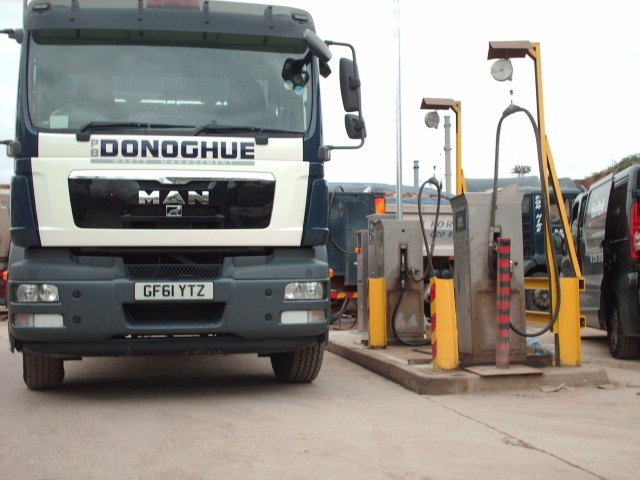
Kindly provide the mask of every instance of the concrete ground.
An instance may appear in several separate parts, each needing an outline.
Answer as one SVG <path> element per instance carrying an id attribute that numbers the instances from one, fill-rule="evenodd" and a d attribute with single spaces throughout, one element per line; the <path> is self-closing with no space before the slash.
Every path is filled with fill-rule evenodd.
<path id="1" fill-rule="evenodd" d="M 451 394 L 421 395 L 328 351 L 320 374 L 314 383 L 301 385 L 281 384 L 274 379 L 268 359 L 250 355 L 200 355 L 147 357 L 95 358 L 66 362 L 66 379 L 60 390 L 28 391 L 22 380 L 22 356 L 8 351 L 6 323 L 0 322 L 0 381 L 0 470 L 2 478 L 128 480 L 278 479 L 429 480 L 563 479 L 636 480 L 640 466 L 640 360 L 621 362 L 610 357 L 602 332 L 583 332 L 581 368 L 568 371 L 606 371 L 607 383 L 575 387 L 542 373 L 525 388 L 514 388 L 515 383 L 493 384 L 493 389 Z M 372 353 L 389 365 L 428 371 L 428 354 L 394 347 Z M 356 333 L 332 331 L 330 349 L 335 349 L 340 339 L 353 343 Z M 443 383 L 450 375 L 455 383 L 469 372 L 456 372 L 439 377 Z M 415 359 L 410 364 L 402 355 Z M 415 363 L 421 357 L 422 369 Z"/>
<path id="2" fill-rule="evenodd" d="M 593 386 L 606 385 L 610 383 L 606 369 L 602 362 L 592 360 L 588 352 L 583 352 L 581 366 L 577 367 L 553 367 L 554 339 L 553 334 L 547 333 L 536 339 L 535 346 L 531 345 L 527 365 L 512 365 L 507 369 L 499 369 L 494 366 L 486 366 L 463 368 L 451 371 L 434 371 L 432 360 L 431 346 L 412 347 L 390 342 L 385 349 L 371 349 L 366 346 L 368 336 L 356 330 L 345 330 L 334 328 L 330 334 L 329 351 L 358 364 L 419 394 L 436 395 L 516 389 L 539 387 L 545 389 L 553 389 L 560 385 L 573 387 L 589 385 Z M 583 329 L 583 335 L 601 338 L 607 334 L 593 329 Z"/>

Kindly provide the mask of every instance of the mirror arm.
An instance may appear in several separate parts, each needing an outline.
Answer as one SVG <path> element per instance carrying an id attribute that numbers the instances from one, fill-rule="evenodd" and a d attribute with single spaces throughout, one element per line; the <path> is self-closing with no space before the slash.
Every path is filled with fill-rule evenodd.
<path id="1" fill-rule="evenodd" d="M 354 73 L 354 77 L 349 78 L 349 87 L 355 90 L 360 88 L 361 86 L 356 58 L 356 54 L 355 49 L 352 44 L 329 40 L 325 40 L 324 43 L 328 46 L 342 46 L 350 49 L 353 63 Z M 331 150 L 352 150 L 359 149 L 365 144 L 365 135 L 361 135 L 360 142 L 358 145 L 345 146 L 323 145 L 319 146 L 318 156 L 321 161 L 329 161 L 331 158 Z M 356 126 L 360 128 L 356 130 L 364 130 L 365 124 L 362 113 L 361 101 L 360 96 L 360 92 L 358 89 L 358 118 Z"/>
<path id="2" fill-rule="evenodd" d="M 364 138 L 361 138 L 359 145 L 346 146 L 323 145 L 319 147 L 319 159 L 322 161 L 329 161 L 331 158 L 331 150 L 353 150 L 361 148 L 364 144 Z"/>
<path id="3" fill-rule="evenodd" d="M 4 30 L 0 30 L 0 34 L 4 34 L 8 35 L 9 38 L 14 39 L 17 43 L 22 44 L 24 37 L 24 30 L 22 29 L 2 29 Z"/>
<path id="4" fill-rule="evenodd" d="M 19 141 L 13 140 L 1 140 L 0 144 L 6 145 L 7 156 L 14 158 L 21 154 L 21 145 Z"/>

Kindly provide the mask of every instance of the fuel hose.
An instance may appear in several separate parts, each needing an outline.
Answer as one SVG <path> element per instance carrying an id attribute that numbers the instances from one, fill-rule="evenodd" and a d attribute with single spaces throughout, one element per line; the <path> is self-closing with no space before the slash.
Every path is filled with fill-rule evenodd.
<path id="1" fill-rule="evenodd" d="M 493 247 L 496 241 L 493 237 L 495 230 L 495 214 L 497 203 L 499 152 L 501 129 L 503 121 L 512 114 L 522 112 L 526 114 L 529 119 L 533 129 L 536 141 L 538 163 L 541 179 L 545 172 L 543 160 L 540 133 L 535 120 L 532 115 L 527 109 L 511 104 L 503 113 L 497 127 L 495 153 L 494 176 L 491 211 L 490 230 L 491 237 L 489 247 L 488 264 L 493 273 L 496 269 L 496 263 L 494 257 L 495 251 Z M 557 299 L 554 310 L 551 315 L 549 323 L 538 332 L 530 333 L 521 330 L 510 321 L 510 329 L 522 337 L 537 337 L 552 329 L 558 318 L 561 301 L 561 292 L 559 282 L 559 275 L 554 251 L 552 255 L 546 254 L 546 260 L 547 272 L 551 272 L 555 281 L 555 294 L 552 290 L 551 278 L 549 278 L 549 288 L 550 304 L 553 305 L 552 297 L 554 293 Z M 553 236 L 550 214 L 548 191 L 541 194 L 544 221 L 544 225 L 549 245 Z"/>

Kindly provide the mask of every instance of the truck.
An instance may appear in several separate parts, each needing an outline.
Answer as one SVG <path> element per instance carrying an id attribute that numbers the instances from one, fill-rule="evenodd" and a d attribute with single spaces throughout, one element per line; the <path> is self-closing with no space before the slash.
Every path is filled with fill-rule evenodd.
<path id="1" fill-rule="evenodd" d="M 343 182 L 329 184 L 330 194 L 329 209 L 329 241 L 327 245 L 328 256 L 331 273 L 332 323 L 339 322 L 343 315 L 352 316 L 357 314 L 357 296 L 358 282 L 357 253 L 359 248 L 357 236 L 357 232 L 371 228 L 370 219 L 387 217 L 395 219 L 397 204 L 395 185 L 379 183 Z M 433 254 L 433 263 L 437 276 L 451 274 L 453 266 L 453 222 L 449 194 L 441 194 L 441 200 Z M 432 188 L 425 188 L 422 193 L 421 205 L 425 233 L 430 243 L 433 238 L 437 205 L 437 191 Z M 403 188 L 403 219 L 419 222 L 417 195 L 421 191 L 418 187 L 406 185 Z M 423 238 L 419 237 L 414 240 L 423 244 L 424 269 L 427 269 L 428 260 Z"/>
<path id="2" fill-rule="evenodd" d="M 395 216 L 396 208 L 395 185 L 372 183 L 343 183 L 330 185 L 333 200 L 329 204 L 330 241 L 328 245 L 329 263 L 333 270 L 332 286 L 334 322 L 347 309 L 355 307 L 350 300 L 356 294 L 356 231 L 367 228 L 367 216 L 379 213 Z M 544 233 L 542 219 L 542 192 L 538 176 L 498 178 L 498 187 L 503 191 L 517 191 L 522 193 L 522 223 L 524 274 L 530 277 L 547 276 Z M 451 274 L 454 265 L 453 248 L 453 229 L 452 212 L 448 194 L 442 194 L 433 261 L 437 276 Z M 428 189 L 423 192 L 422 205 L 425 227 L 431 241 L 435 219 L 436 201 L 436 190 Z M 525 293 L 526 309 L 532 311 L 549 311 L 549 297 L 546 289 L 527 289 Z M 403 200 L 403 217 L 408 220 L 419 220 L 417 202 L 418 187 L 402 186 L 406 196 Z M 559 178 L 565 209 L 567 216 L 576 197 L 584 192 L 584 188 L 577 186 L 571 178 Z M 551 187 L 550 192 L 550 203 L 553 234 L 561 234 L 559 208 L 556 196 Z M 472 192 L 490 191 L 494 179 L 471 178 L 466 180 L 467 191 Z M 382 212 L 377 210 L 377 199 L 384 199 Z M 562 260 L 562 252 L 559 246 L 556 253 L 559 266 Z M 424 249 L 425 267 L 427 255 Z"/>
<path id="3" fill-rule="evenodd" d="M 10 248 L 10 228 L 9 215 L 10 189 L 9 185 L 0 185 L 0 309 L 6 307 L 6 281 L 5 277 L 8 264 L 8 260 Z"/>
<path id="4" fill-rule="evenodd" d="M 330 306 L 327 254 L 327 186 L 323 167 L 334 149 L 361 147 L 366 135 L 360 102 L 360 81 L 351 44 L 320 40 L 310 13 L 297 8 L 204 0 L 118 0 L 33 0 L 25 4 L 23 28 L 3 31 L 21 45 L 15 140 L 8 142 L 7 153 L 14 158 L 15 171 L 11 181 L 11 246 L 8 269 L 8 321 L 10 349 L 22 354 L 24 381 L 29 389 L 55 388 L 63 382 L 65 360 L 96 356 L 239 353 L 269 357 L 276 379 L 299 384 L 314 381 L 320 370 L 328 334 Z M 323 142 L 319 78 L 329 76 L 332 47 L 352 52 L 351 58 L 340 58 L 339 79 L 349 145 L 335 146 Z"/>

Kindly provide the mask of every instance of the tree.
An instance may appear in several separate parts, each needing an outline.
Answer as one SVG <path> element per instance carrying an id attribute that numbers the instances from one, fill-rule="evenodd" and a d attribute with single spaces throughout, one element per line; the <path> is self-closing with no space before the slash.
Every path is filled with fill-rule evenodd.
<path id="1" fill-rule="evenodd" d="M 640 154 L 634 154 L 626 157 L 619 161 L 615 166 L 616 171 L 620 171 L 634 164 L 639 163 L 640 163 Z"/>
<path id="2" fill-rule="evenodd" d="M 511 169 L 511 173 L 518 176 L 518 177 L 522 177 L 531 172 L 531 167 L 527 165 L 516 165 Z"/>
<path id="3" fill-rule="evenodd" d="M 617 172 L 621 171 L 630 166 L 637 163 L 640 163 L 640 154 L 636 154 L 628 155 L 610 167 L 601 171 L 594 173 L 590 176 L 595 177 L 601 177 L 613 171 Z"/>

